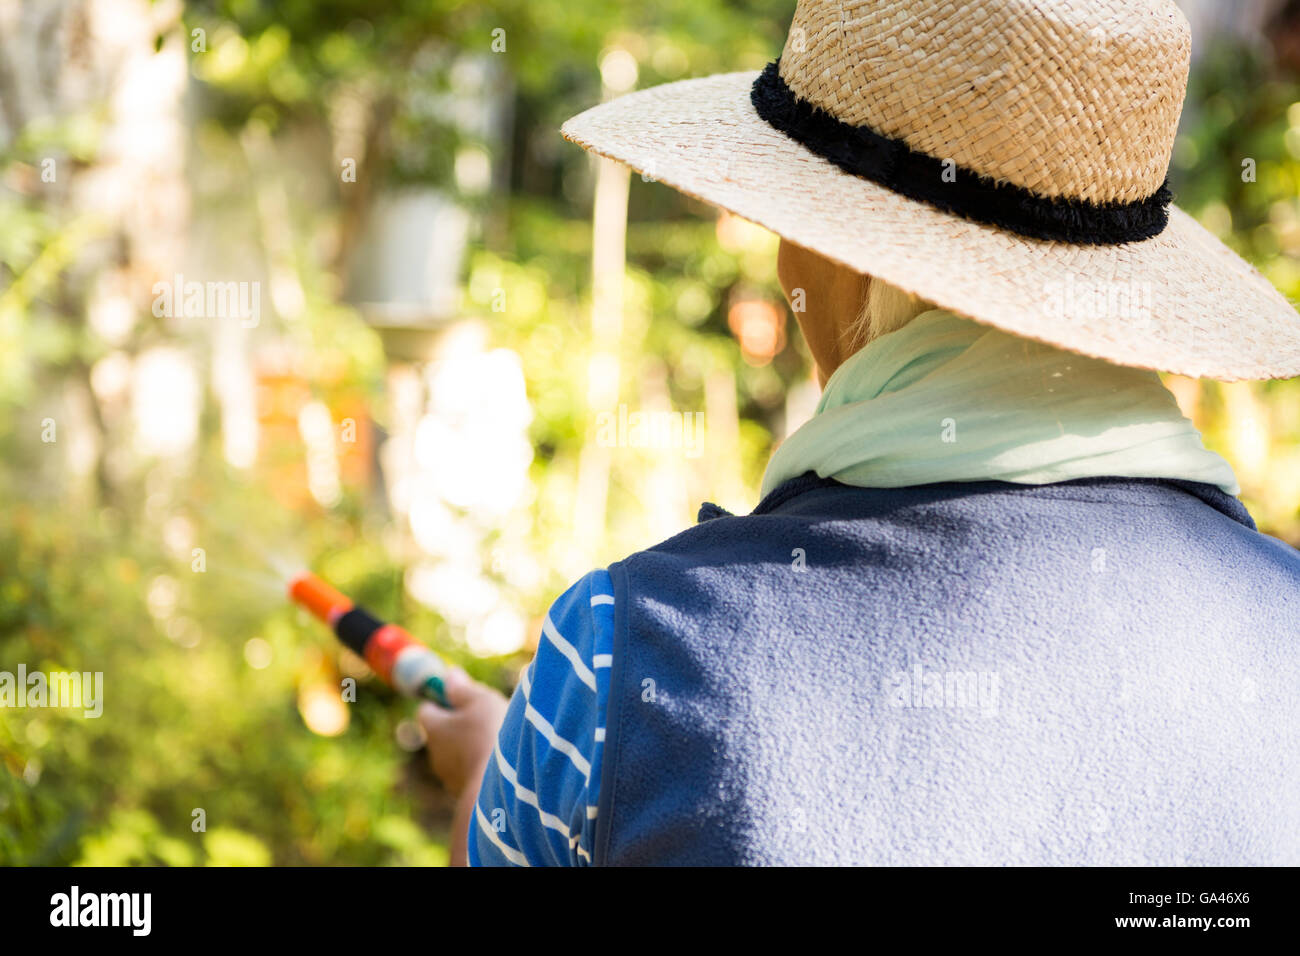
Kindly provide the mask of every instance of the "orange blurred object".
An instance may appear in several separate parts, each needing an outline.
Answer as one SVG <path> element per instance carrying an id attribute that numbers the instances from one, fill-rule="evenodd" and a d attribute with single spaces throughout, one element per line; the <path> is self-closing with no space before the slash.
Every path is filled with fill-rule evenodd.
<path id="1" fill-rule="evenodd" d="M 268 366 L 257 370 L 257 406 L 260 441 L 259 468 L 266 477 L 272 497 L 285 510 L 302 511 L 312 509 L 313 502 L 308 485 L 306 463 L 297 419 L 304 405 L 311 400 L 311 389 L 305 380 L 288 368 Z"/>
<path id="2" fill-rule="evenodd" d="M 313 383 L 292 360 L 282 357 L 264 360 L 256 369 L 256 401 L 259 435 L 259 467 L 276 502 L 287 510 L 312 513 L 318 509 L 310 489 L 305 449 L 299 416 L 316 395 L 327 405 L 334 428 L 333 452 L 341 480 L 347 487 L 365 490 L 372 487 L 374 440 L 367 403 L 361 391 L 331 381 L 340 374 L 338 368 L 326 367 L 322 372 L 330 381 Z"/>
<path id="3" fill-rule="evenodd" d="M 740 342 L 743 359 L 750 365 L 761 366 L 768 364 L 785 347 L 785 313 L 771 302 L 759 299 L 744 299 L 733 302 L 729 310 L 727 324 Z"/>
<path id="4" fill-rule="evenodd" d="M 290 581 L 288 592 L 291 600 L 310 611 L 315 617 L 332 627 L 337 619 L 353 607 L 353 602 L 340 592 L 315 575 L 309 572 L 302 572 Z"/>

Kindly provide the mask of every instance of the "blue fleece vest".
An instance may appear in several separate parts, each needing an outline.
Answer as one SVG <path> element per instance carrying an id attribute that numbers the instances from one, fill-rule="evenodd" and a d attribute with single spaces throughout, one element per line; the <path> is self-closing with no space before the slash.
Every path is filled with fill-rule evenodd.
<path id="1" fill-rule="evenodd" d="M 750 515 L 737 517 L 706 504 L 696 527 L 610 567 L 615 593 L 615 645 L 596 842 L 597 864 L 1027 864 L 1122 865 L 1300 864 L 1300 552 L 1258 532 L 1241 504 L 1209 485 L 1163 480 L 1085 479 L 1041 487 L 982 481 L 882 490 L 849 487 L 808 474 L 779 487 Z"/>

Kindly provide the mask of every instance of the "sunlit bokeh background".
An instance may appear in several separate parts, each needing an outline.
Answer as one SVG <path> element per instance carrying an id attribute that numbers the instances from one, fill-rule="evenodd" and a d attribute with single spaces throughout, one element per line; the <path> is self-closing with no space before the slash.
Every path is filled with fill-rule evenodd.
<path id="1" fill-rule="evenodd" d="M 576 577 L 687 527 L 704 499 L 747 512 L 773 444 L 808 417 L 818 397 L 804 346 L 775 286 L 776 237 L 563 143 L 561 120 L 601 99 L 688 76 L 760 67 L 779 52 L 794 0 L 669 0 L 643 5 L 573 0 L 275 2 L 271 0 L 0 0 L 0 669 L 103 671 L 103 717 L 62 710 L 0 710 L 0 863 L 436 863 L 445 860 L 449 802 L 425 769 L 412 712 L 282 597 L 284 574 L 304 564 L 506 691 L 529 658 L 547 605 Z M 1178 201 L 1294 298 L 1300 293 L 1300 10 L 1296 2 L 1188 3 L 1197 41 L 1192 90 L 1172 169 Z M 1237 470 L 1247 503 L 1265 531 L 1300 543 L 1300 383 L 1219 384 L 1169 378 L 1181 405 Z M 632 415 L 704 427 L 683 441 L 636 440 Z M 346 678 L 358 681 L 355 704 L 339 694 Z"/>

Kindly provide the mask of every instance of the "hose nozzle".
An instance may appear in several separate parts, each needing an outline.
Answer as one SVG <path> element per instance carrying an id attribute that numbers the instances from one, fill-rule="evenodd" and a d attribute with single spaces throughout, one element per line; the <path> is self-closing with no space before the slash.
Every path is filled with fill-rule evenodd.
<path id="1" fill-rule="evenodd" d="M 405 695 L 430 700 L 447 708 L 445 689 L 446 664 L 440 657 L 400 627 L 381 621 L 314 574 L 304 571 L 293 577 L 288 586 L 289 598 L 328 625 L 344 644 L 364 658 L 370 667 L 387 683 Z"/>

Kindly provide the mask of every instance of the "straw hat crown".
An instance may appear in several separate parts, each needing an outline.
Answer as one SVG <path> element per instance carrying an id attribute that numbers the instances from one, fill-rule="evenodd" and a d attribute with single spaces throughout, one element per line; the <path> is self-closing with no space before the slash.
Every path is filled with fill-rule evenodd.
<path id="1" fill-rule="evenodd" d="M 1191 48 L 1189 26 L 1173 0 L 803 0 L 798 4 L 780 61 L 780 75 L 795 95 L 850 126 L 869 128 L 932 157 L 949 160 L 969 171 L 1049 197 L 1108 203 L 1138 201 L 1156 192 L 1165 180 L 1187 81 Z"/>

